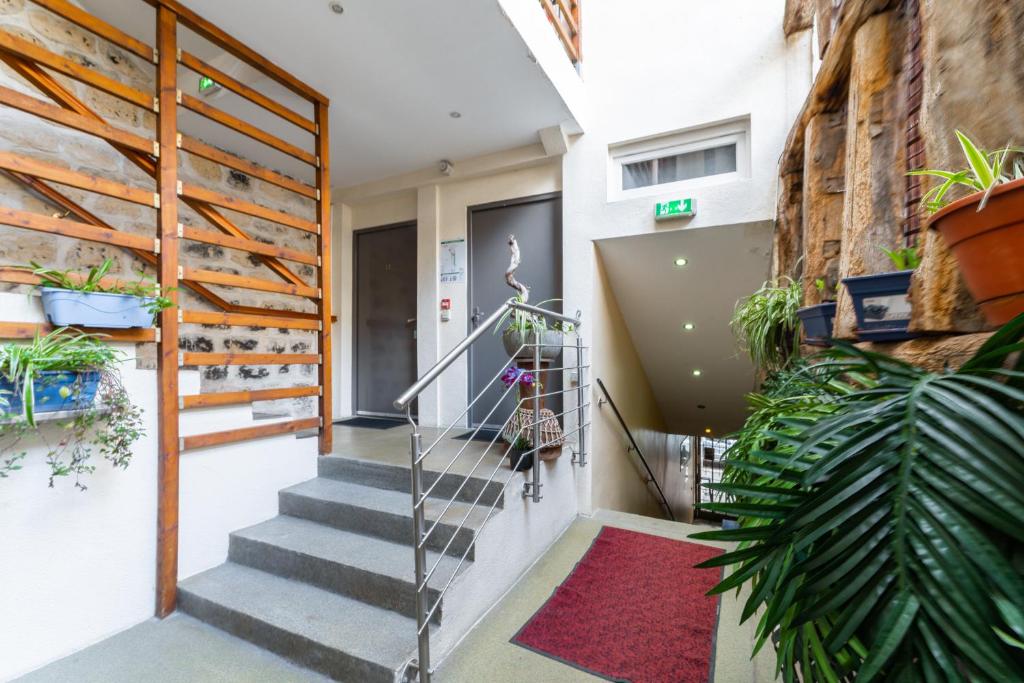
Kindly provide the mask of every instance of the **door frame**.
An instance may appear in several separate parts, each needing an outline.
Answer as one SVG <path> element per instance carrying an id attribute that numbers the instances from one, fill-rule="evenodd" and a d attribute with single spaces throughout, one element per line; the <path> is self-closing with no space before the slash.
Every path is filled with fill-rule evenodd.
<path id="1" fill-rule="evenodd" d="M 473 322 L 472 318 L 474 305 L 473 296 L 473 216 L 474 212 L 542 202 L 557 199 L 561 200 L 563 196 L 563 191 L 556 191 L 475 205 L 467 207 L 467 227 L 466 232 L 467 254 L 467 287 L 466 291 L 467 307 L 466 332 L 468 336 L 473 330 Z M 474 350 L 471 345 L 467 354 L 467 402 L 473 401 L 474 375 L 472 357 Z M 560 220 L 559 232 L 564 245 L 564 227 Z M 564 293 L 564 266 L 559 287 Z M 466 419 L 468 424 L 472 424 L 472 412 L 467 412 Z M 559 259 L 563 258 L 564 251 L 560 248 Z"/>
<path id="2" fill-rule="evenodd" d="M 354 416 L 377 417 L 404 417 L 404 413 L 382 413 L 359 410 L 359 377 L 359 295 L 358 239 L 361 235 L 403 228 L 413 227 L 418 235 L 418 223 L 415 219 L 354 230 L 352 236 L 351 268 L 352 272 L 352 316 L 353 324 L 351 328 L 352 358 L 351 368 L 352 378 L 352 412 Z M 414 401 L 412 416 L 417 418 Z M 413 276 L 418 279 L 418 258 L 417 269 Z M 418 350 L 418 336 L 415 344 Z"/>

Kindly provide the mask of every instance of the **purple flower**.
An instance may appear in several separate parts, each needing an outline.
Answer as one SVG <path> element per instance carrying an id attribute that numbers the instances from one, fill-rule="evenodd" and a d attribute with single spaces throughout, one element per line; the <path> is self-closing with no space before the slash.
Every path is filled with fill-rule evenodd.
<path id="1" fill-rule="evenodd" d="M 501 377 L 502 381 L 507 388 L 511 388 L 514 384 L 518 383 L 531 388 L 535 382 L 534 374 L 525 371 L 514 366 L 509 366 L 504 372 Z"/>
<path id="2" fill-rule="evenodd" d="M 533 374 L 528 372 L 522 372 L 519 380 L 521 384 L 528 387 L 532 387 L 535 382 Z"/>

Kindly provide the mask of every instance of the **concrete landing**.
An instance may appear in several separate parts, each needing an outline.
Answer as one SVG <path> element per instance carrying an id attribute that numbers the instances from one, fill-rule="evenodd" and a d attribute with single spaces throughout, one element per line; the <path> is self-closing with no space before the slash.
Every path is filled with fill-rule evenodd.
<path id="1" fill-rule="evenodd" d="M 177 613 L 164 620 L 152 619 L 20 678 L 16 683 L 140 683 L 295 683 L 326 682 L 330 679 L 296 666 L 258 647 L 190 617 Z"/>
<path id="2" fill-rule="evenodd" d="M 436 669 L 434 680 L 438 683 L 462 683 L 468 681 L 487 681 L 491 683 L 555 683 L 594 682 L 604 680 L 508 642 L 544 603 L 587 551 L 602 526 L 611 526 L 687 541 L 687 535 L 710 527 L 685 524 L 617 512 L 600 510 L 591 518 L 579 517 L 552 547 Z M 744 594 L 738 601 L 733 592 L 722 597 L 715 661 L 715 683 L 766 683 L 774 680 L 774 654 L 766 647 L 753 662 L 749 657 L 753 647 L 756 618 L 738 626 Z M 716 547 L 728 547 L 724 543 L 705 542 Z"/>

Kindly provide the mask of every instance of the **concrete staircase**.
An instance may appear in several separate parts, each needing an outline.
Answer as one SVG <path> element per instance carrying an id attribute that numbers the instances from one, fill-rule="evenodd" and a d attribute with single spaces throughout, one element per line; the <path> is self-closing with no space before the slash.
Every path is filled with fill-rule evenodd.
<path id="1" fill-rule="evenodd" d="M 279 516 L 230 535 L 228 562 L 179 583 L 179 609 L 189 614 L 302 665 L 341 681 L 391 683 L 402 680 L 416 649 L 415 592 L 409 468 L 340 456 L 327 456 L 318 461 L 319 477 L 279 491 Z M 430 583 L 431 601 L 452 576 L 461 555 L 470 548 L 469 556 L 445 597 L 447 601 L 462 588 L 476 550 L 471 546 L 491 504 L 497 500 L 495 516 L 505 504 L 499 483 L 473 478 L 444 515 L 428 552 L 428 570 L 440 556 L 442 562 Z M 425 509 L 428 520 L 434 521 L 463 479 L 450 473 L 443 478 Z M 443 605 L 434 616 L 432 628 L 442 628 L 446 619 Z M 468 513 L 470 519 L 461 531 L 457 526 Z M 470 504 L 483 491 L 478 507 Z M 425 477 L 428 484 L 436 480 L 436 474 Z"/>

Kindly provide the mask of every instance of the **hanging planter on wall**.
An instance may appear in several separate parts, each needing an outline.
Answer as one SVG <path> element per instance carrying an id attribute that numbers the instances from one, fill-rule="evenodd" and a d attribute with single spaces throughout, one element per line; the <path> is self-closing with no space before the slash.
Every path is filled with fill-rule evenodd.
<path id="1" fill-rule="evenodd" d="M 858 324 L 856 332 L 859 339 L 866 341 L 893 341 L 909 339 L 917 336 L 908 332 L 912 309 L 909 297 L 909 291 L 913 270 L 903 270 L 894 272 L 846 278 L 842 281 L 846 286 L 852 298 Z"/>
<path id="2" fill-rule="evenodd" d="M 925 175 L 939 177 L 943 182 L 926 193 L 923 202 L 926 209 L 934 212 L 928 227 L 938 230 L 957 260 L 967 288 L 991 325 L 1001 325 L 1024 312 L 1024 163 L 1020 149 L 1010 146 L 994 151 L 981 150 L 962 132 L 954 131 L 969 167 L 955 172 L 927 169 L 913 171 L 910 175 Z M 973 193 L 946 205 L 946 195 L 957 186 L 968 187 Z"/>
<path id="3" fill-rule="evenodd" d="M 836 302 L 825 302 L 820 304 L 798 309 L 797 312 L 804 329 L 806 344 L 817 346 L 831 346 L 831 342 L 836 308 Z"/>

